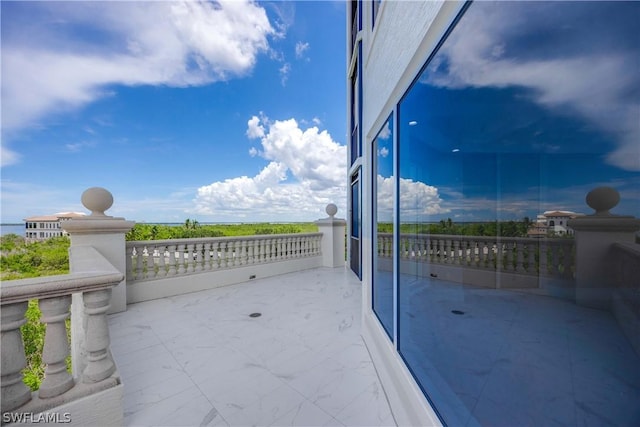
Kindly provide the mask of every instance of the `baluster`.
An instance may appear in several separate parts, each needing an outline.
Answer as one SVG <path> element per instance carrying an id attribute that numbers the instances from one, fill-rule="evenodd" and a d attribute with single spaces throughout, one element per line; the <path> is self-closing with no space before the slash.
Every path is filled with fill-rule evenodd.
<path id="1" fill-rule="evenodd" d="M 241 242 L 237 240 L 233 242 L 233 247 L 232 251 L 233 261 L 232 265 L 237 267 L 240 263 L 241 258 L 240 257 L 240 251 L 239 247 Z"/>
<path id="2" fill-rule="evenodd" d="M 157 246 L 158 256 L 158 265 L 157 269 L 158 273 L 157 275 L 160 277 L 166 277 L 167 275 L 166 259 L 167 253 L 167 247 L 164 245 L 159 245 L 161 246 Z"/>
<path id="3" fill-rule="evenodd" d="M 270 239 L 265 239 L 265 244 L 264 242 L 265 248 L 265 254 L 264 258 L 265 262 L 269 262 L 270 261 L 271 253 L 271 248 Z"/>
<path id="4" fill-rule="evenodd" d="M 169 265 L 168 274 L 169 276 L 173 276 L 177 274 L 176 257 L 176 253 L 177 249 L 176 245 L 169 245 L 167 249 L 169 253 L 169 259 L 168 261 Z"/>
<path id="5" fill-rule="evenodd" d="M 252 239 L 247 241 L 247 250 L 248 264 L 252 265 L 253 264 L 255 263 L 255 246 L 256 240 Z"/>
<path id="6" fill-rule="evenodd" d="M 146 266 L 146 278 L 154 278 L 156 275 L 154 256 L 155 255 L 153 246 L 151 247 L 147 246 L 146 251 L 147 249 Z"/>
<path id="7" fill-rule="evenodd" d="M 256 242 L 255 251 L 256 263 L 262 263 L 264 259 L 264 239 L 257 239 Z"/>
<path id="8" fill-rule="evenodd" d="M 217 269 L 221 267 L 221 262 L 220 258 L 221 254 L 221 248 L 220 250 L 221 245 L 220 242 L 216 241 L 212 243 L 211 247 L 212 255 L 212 259 L 211 263 L 212 269 Z"/>
<path id="9" fill-rule="evenodd" d="M 134 250 L 135 252 L 134 246 L 131 246 L 127 245 L 126 248 L 126 274 L 127 278 L 132 279 L 136 278 L 135 277 L 134 264 Z"/>
<path id="10" fill-rule="evenodd" d="M 283 259 L 284 257 L 284 243 L 282 238 L 278 238 L 274 243 L 274 251 L 276 255 L 275 259 Z"/>
<path id="11" fill-rule="evenodd" d="M 249 248 L 250 242 L 244 239 L 241 243 L 241 249 L 242 255 L 243 265 L 245 265 L 249 264 Z"/>
<path id="12" fill-rule="evenodd" d="M 292 258 L 293 254 L 293 243 L 291 238 L 287 237 L 288 238 L 284 238 L 285 254 L 285 258 L 288 259 Z"/>
<path id="13" fill-rule="evenodd" d="M 211 264 L 211 243 L 209 242 L 205 242 L 202 244 L 203 266 L 204 267 L 202 267 L 204 271 L 209 271 L 212 269 Z"/>
<path id="14" fill-rule="evenodd" d="M 101 381 L 107 378 L 115 372 L 115 366 L 113 361 L 109 352 L 110 339 L 106 313 L 109 307 L 112 291 L 110 287 L 109 289 L 93 291 L 83 293 L 83 298 L 86 318 L 85 348 L 87 352 L 87 365 L 83 372 L 83 377 L 82 381 L 85 383 L 93 383 Z"/>
<path id="15" fill-rule="evenodd" d="M 288 238 L 282 238 L 280 239 L 281 245 L 281 249 L 282 257 L 279 259 L 286 259 L 290 257 L 290 249 L 289 242 L 290 242 Z"/>
<path id="16" fill-rule="evenodd" d="M 16 409 L 31 400 L 31 392 L 28 387 L 24 384 L 22 372 L 26 365 L 25 351 L 20 328 L 26 322 L 25 315 L 28 304 L 26 301 L 12 304 L 3 305 L 0 312 L 1 318 L 0 331 L 1 329 L 1 377 L 0 381 L 1 387 L 1 411 L 4 413 Z"/>
<path id="17" fill-rule="evenodd" d="M 46 329 L 42 360 L 46 365 L 44 379 L 40 386 L 38 394 L 39 398 L 48 398 L 60 395 L 73 387 L 74 383 L 73 377 L 68 372 L 66 366 L 66 358 L 70 353 L 70 349 L 65 325 L 65 321 L 70 315 L 69 309 L 71 304 L 71 295 L 44 299 L 39 300 L 39 307 L 42 313 L 41 322 L 46 323 Z"/>
<path id="18" fill-rule="evenodd" d="M 460 264 L 463 265 L 470 265 L 469 262 L 469 241 L 467 240 L 464 240 L 460 241 Z"/>
<path id="19" fill-rule="evenodd" d="M 560 276 L 561 275 L 560 262 L 560 246 L 556 245 L 552 245 L 552 265 L 551 263 L 552 270 L 552 275 L 556 276 Z"/>
<path id="20" fill-rule="evenodd" d="M 178 246 L 180 250 L 179 249 L 180 257 L 180 262 L 178 265 L 179 269 L 180 268 L 179 272 L 183 274 L 188 273 L 189 271 L 189 245 L 185 243 L 183 244 Z"/>
<path id="21" fill-rule="evenodd" d="M 503 271 L 514 271 L 514 262 L 515 242 L 505 242 L 504 247 L 505 249 Z"/>
<path id="22" fill-rule="evenodd" d="M 195 272 L 199 272 L 203 271 L 203 259 L 204 243 L 200 242 L 194 244 L 195 255 L 194 258 L 195 258 L 194 263 L 195 261 L 194 270 Z"/>
<path id="23" fill-rule="evenodd" d="M 497 269 L 500 263 L 501 252 L 501 242 L 495 241 L 486 241 L 482 242 L 483 250 L 483 258 L 482 267 L 490 269 Z"/>
<path id="24" fill-rule="evenodd" d="M 540 242 L 538 249 L 538 271 L 540 275 L 548 275 L 548 242 Z"/>
<path id="25" fill-rule="evenodd" d="M 525 272 L 525 258 L 524 254 L 525 248 L 525 243 L 523 242 L 518 242 L 518 241 L 514 244 L 516 244 L 516 255 L 517 253 L 516 262 L 516 266 L 515 270 L 518 272 Z"/>
<path id="26" fill-rule="evenodd" d="M 446 239 L 445 240 L 445 250 L 444 255 L 445 257 L 443 261 L 446 264 L 451 264 L 452 262 L 452 258 L 451 260 L 452 254 L 451 255 L 452 249 L 452 238 L 448 238 Z"/>
<path id="27" fill-rule="evenodd" d="M 527 266 L 526 270 L 529 274 L 533 274 L 536 270 L 535 262 L 535 258 L 537 245 L 532 243 L 527 244 L 527 252 L 526 250 L 527 256 L 526 255 L 527 261 Z"/>
<path id="28" fill-rule="evenodd" d="M 574 242 L 569 245 L 564 246 L 564 268 L 563 277 L 571 279 L 574 275 L 574 270 L 573 266 L 575 265 L 575 251 Z M 625 283 L 630 283 L 628 282 L 622 282 Z"/>
<path id="29" fill-rule="evenodd" d="M 452 251 L 453 249 L 451 263 L 455 265 L 459 265 L 460 263 L 460 252 L 459 254 L 460 246 L 460 241 L 456 239 L 452 243 Z"/>
<path id="30" fill-rule="evenodd" d="M 184 272 L 187 273 L 193 272 L 195 267 L 194 262 L 194 258 L 195 252 L 193 243 L 189 243 L 184 245 L 184 253 L 183 257 L 184 261 Z"/>
<path id="31" fill-rule="evenodd" d="M 501 270 L 503 270 L 504 256 L 505 256 L 504 247 L 504 243 L 500 240 L 496 242 L 496 248 L 495 252 L 494 263 L 496 271 Z"/>
<path id="32" fill-rule="evenodd" d="M 221 245 L 222 249 L 221 254 L 222 255 L 221 260 L 221 265 L 225 268 L 229 267 L 229 253 L 232 242 L 228 241 L 224 241 Z"/>
<path id="33" fill-rule="evenodd" d="M 144 252 L 144 248 L 142 247 L 136 247 L 134 249 L 136 253 L 136 279 L 143 279 L 144 277 L 144 271 L 143 273 L 144 267 L 143 260 Z"/>

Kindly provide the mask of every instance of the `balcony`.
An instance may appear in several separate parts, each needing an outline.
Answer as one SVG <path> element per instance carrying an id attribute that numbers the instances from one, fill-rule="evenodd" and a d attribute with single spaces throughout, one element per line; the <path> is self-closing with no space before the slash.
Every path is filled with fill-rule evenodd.
<path id="1" fill-rule="evenodd" d="M 335 208 L 327 208 L 328 218 L 318 221 L 320 233 L 136 242 L 124 242 L 124 234 L 134 223 L 105 215 L 105 194 L 98 191 L 85 205 L 93 214 L 64 224 L 72 239 L 70 275 L 14 281 L 2 287 L 2 423 L 47 420 L 70 421 L 72 425 L 303 425 L 383 426 L 408 423 L 392 385 L 384 389 L 378 375 L 386 367 L 372 363 L 372 342 L 368 319 L 374 318 L 361 282 L 344 265 L 344 220 L 335 219 Z M 597 422 L 598 410 L 583 419 L 572 410 L 585 402 L 619 410 L 622 425 L 640 387 L 640 313 L 638 281 L 640 257 L 637 243 L 620 243 L 623 230 L 638 230 L 636 219 L 621 217 L 608 223 L 617 232 L 598 250 L 602 235 L 592 235 L 608 217 L 602 213 L 576 223 L 577 240 L 499 239 L 472 236 L 398 235 L 400 280 L 406 280 L 409 267 L 434 280 L 412 283 L 410 301 L 423 307 L 425 321 L 447 323 L 446 335 L 433 337 L 428 349 L 408 341 L 404 357 L 423 361 L 434 382 L 427 389 L 451 394 L 446 400 L 456 407 L 456 390 L 447 390 L 447 374 L 460 383 L 469 399 L 493 401 L 482 384 L 492 384 L 513 407 L 530 403 L 519 401 L 499 364 L 508 357 L 515 361 L 514 372 L 529 372 L 533 365 L 540 378 L 563 378 L 573 372 L 585 372 L 558 386 L 548 383 L 532 383 L 528 396 L 566 394 L 563 387 L 571 385 L 570 402 L 559 401 L 539 412 L 542 425 L 558 419 L 565 424 Z M 31 394 L 21 380 L 24 354 L 20 329 L 27 300 L 38 298 L 47 328 L 43 359 L 46 363 L 46 378 L 38 392 Z M 392 258 L 391 236 L 380 233 L 378 243 L 379 269 L 384 271 Z M 605 310 L 590 308 L 593 293 L 610 295 L 611 306 Z M 592 396 L 579 384 L 584 379 L 606 385 L 606 391 Z M 459 298 L 464 287 L 466 298 L 473 297 L 475 313 L 472 317 L 451 316 L 451 306 L 463 314 L 471 301 Z M 482 417 L 459 406 L 457 412 L 464 424 Z M 443 366 L 433 368 L 420 355 L 427 351 Z M 71 315 L 72 341 L 67 343 L 64 321 Z M 484 348 L 490 357 L 488 370 L 477 350 Z M 71 353 L 74 374 L 67 373 L 64 360 Z M 427 287 L 432 297 L 421 301 Z M 496 411 L 478 403 L 479 410 Z M 558 330 L 567 338 L 558 342 Z M 586 348 L 589 357 L 578 357 Z"/>
<path id="2" fill-rule="evenodd" d="M 219 288 L 133 304 L 125 312 L 112 315 L 109 320 L 112 337 L 111 348 L 124 385 L 124 425 L 319 425 L 387 426 L 394 424 L 385 396 L 360 334 L 361 284 L 353 274 L 344 268 L 321 267 Z"/>

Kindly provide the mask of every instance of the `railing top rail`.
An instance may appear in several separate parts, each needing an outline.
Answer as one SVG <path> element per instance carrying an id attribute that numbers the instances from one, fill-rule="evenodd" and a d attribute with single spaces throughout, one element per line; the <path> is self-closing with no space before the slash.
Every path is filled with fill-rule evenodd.
<path id="1" fill-rule="evenodd" d="M 615 250 L 619 250 L 624 252 L 634 257 L 639 258 L 640 258 L 640 244 L 636 243 L 623 242 L 613 243 L 613 247 Z"/>
<path id="2" fill-rule="evenodd" d="M 48 298 L 72 294 L 73 293 L 97 290 L 116 285 L 124 279 L 124 275 L 118 272 L 100 271 L 88 273 L 76 273 L 52 276 L 6 281 L 2 283 L 0 298 L 0 304 L 3 305 L 35 299 Z"/>
<path id="3" fill-rule="evenodd" d="M 127 246 L 146 245 L 155 245 L 189 243 L 231 241 L 254 240 L 262 240 L 278 238 L 299 237 L 315 237 L 322 236 L 322 233 L 318 232 L 312 233 L 296 233 L 274 234 L 255 235 L 235 236 L 208 237 L 202 238 L 188 238 L 176 239 L 154 240 L 132 241 L 126 242 Z"/>
<path id="4" fill-rule="evenodd" d="M 0 289 L 0 305 L 22 302 L 32 299 L 48 298 L 107 288 L 118 284 L 124 279 L 124 275 L 120 272 L 93 247 L 80 245 L 70 248 L 70 252 L 73 256 L 77 271 L 70 274 L 4 281 Z"/>

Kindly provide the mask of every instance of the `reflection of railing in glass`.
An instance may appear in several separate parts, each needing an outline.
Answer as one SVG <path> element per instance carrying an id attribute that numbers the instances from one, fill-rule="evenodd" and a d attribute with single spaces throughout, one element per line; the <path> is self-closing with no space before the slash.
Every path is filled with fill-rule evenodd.
<path id="1" fill-rule="evenodd" d="M 417 234 L 400 234 L 399 255 L 402 260 L 407 260 L 472 268 L 511 272 L 529 275 L 543 275 L 567 279 L 571 279 L 575 268 L 574 249 L 574 241 L 569 239 L 516 238 Z M 392 233 L 378 233 L 378 257 L 392 257 Z"/>

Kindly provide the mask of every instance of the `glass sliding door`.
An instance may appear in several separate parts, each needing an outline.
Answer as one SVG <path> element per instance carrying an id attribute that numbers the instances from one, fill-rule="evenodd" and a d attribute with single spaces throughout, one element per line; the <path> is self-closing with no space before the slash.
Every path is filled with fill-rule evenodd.
<path id="1" fill-rule="evenodd" d="M 640 316 L 620 318 L 603 295 L 600 309 L 576 304 L 575 247 L 571 219 L 593 213 L 585 203 L 586 193 L 599 186 L 613 186 L 622 197 L 614 213 L 640 217 L 640 2 L 471 2 L 398 105 L 397 133 L 398 183 L 398 217 L 391 220 L 399 237 L 396 245 L 397 317 L 388 319 L 388 303 L 375 299 L 388 294 L 383 244 L 385 181 L 394 177 L 385 174 L 386 160 L 376 154 L 377 214 L 373 288 L 374 310 L 387 330 L 396 322 L 398 352 L 443 421 L 451 425 L 517 426 L 524 425 L 640 425 L 640 354 L 627 334 L 629 321 L 640 325 Z M 383 142 L 378 137 L 376 150 L 381 151 Z"/>

